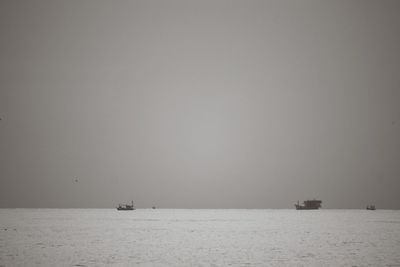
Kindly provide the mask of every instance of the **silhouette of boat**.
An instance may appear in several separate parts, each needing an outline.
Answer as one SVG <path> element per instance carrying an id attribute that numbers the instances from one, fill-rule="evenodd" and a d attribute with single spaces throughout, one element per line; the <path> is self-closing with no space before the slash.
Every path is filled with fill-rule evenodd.
<path id="1" fill-rule="evenodd" d="M 117 210 L 135 210 L 135 208 L 133 202 L 132 200 L 131 205 L 127 204 L 119 204 L 117 208 Z"/>
<path id="2" fill-rule="evenodd" d="M 375 205 L 367 205 L 366 209 L 369 210 L 376 210 L 376 209 Z"/>
<path id="3" fill-rule="evenodd" d="M 322 202 L 321 200 L 317 200 L 313 199 L 315 200 L 307 200 L 302 203 L 304 204 L 300 204 L 299 201 L 295 205 L 296 210 L 312 210 L 321 208 L 321 204 Z"/>

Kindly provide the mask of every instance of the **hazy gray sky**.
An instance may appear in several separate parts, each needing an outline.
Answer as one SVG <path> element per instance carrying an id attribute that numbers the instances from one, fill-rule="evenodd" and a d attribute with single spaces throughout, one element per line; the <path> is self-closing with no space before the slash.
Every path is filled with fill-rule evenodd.
<path id="1" fill-rule="evenodd" d="M 325 208 L 363 208 L 372 202 L 379 208 L 400 208 L 400 1 L 233 1 L 55 1 L 3 1 L 0 6 L 0 207 L 113 207 L 119 203 L 134 200 L 138 207 L 193 208 L 293 208 L 294 201 L 320 197 Z"/>

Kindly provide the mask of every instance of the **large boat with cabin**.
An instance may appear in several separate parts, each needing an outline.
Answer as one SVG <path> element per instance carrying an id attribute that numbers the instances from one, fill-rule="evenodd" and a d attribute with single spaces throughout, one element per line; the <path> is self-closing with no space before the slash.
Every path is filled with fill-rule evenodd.
<path id="1" fill-rule="evenodd" d="M 304 204 L 300 204 L 299 201 L 295 205 L 296 210 L 313 210 L 321 208 L 321 204 L 322 202 L 321 200 L 317 200 L 313 199 L 315 200 L 307 200 L 302 203 Z"/>
<path id="2" fill-rule="evenodd" d="M 117 210 L 135 210 L 135 209 L 133 201 L 132 200 L 130 205 L 128 204 L 120 204 L 118 205 Z"/>

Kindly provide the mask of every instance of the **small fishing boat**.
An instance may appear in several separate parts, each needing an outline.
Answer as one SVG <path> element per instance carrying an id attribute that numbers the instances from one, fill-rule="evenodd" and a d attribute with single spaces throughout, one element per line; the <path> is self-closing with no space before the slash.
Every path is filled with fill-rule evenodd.
<path id="1" fill-rule="evenodd" d="M 135 210 L 134 204 L 132 200 L 131 203 L 131 205 L 127 204 L 119 204 L 117 208 L 117 210 Z"/>
<path id="2" fill-rule="evenodd" d="M 376 210 L 376 209 L 375 205 L 367 205 L 366 209 L 369 210 Z"/>

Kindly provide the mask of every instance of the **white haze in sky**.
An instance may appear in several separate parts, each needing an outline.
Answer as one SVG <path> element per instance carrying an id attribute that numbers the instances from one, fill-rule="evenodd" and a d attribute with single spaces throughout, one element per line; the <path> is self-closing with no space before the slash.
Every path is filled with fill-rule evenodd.
<path id="1" fill-rule="evenodd" d="M 322 199 L 324 208 L 363 208 L 372 202 L 379 208 L 400 208 L 400 31 L 400 1 L 214 1 L 10 1 L 0 1 L 0 207 L 112 207 L 121 202 L 135 201 L 138 207 L 197 208 L 292 208 L 295 201 L 310 198 Z"/>

